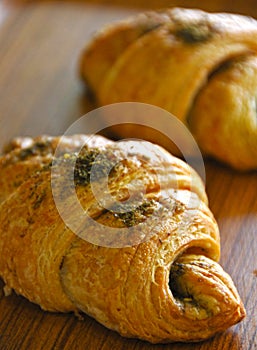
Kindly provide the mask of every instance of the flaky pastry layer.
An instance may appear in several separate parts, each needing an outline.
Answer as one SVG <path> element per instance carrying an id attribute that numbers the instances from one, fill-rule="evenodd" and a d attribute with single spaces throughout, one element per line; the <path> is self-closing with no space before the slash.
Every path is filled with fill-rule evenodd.
<path id="1" fill-rule="evenodd" d="M 152 342 L 197 341 L 208 338 L 240 321 L 246 314 L 237 291 L 231 279 L 218 263 L 220 252 L 219 232 L 216 221 L 209 209 L 203 183 L 192 168 L 156 145 L 162 163 L 154 162 L 136 152 L 126 157 L 121 145 L 98 136 L 75 135 L 61 139 L 47 136 L 34 139 L 27 138 L 17 139 L 8 145 L 0 163 L 1 194 L 0 215 L 0 275 L 8 288 L 36 303 L 44 310 L 66 312 L 85 312 L 107 327 L 127 337 L 135 337 Z M 79 232 L 74 233 L 60 215 L 53 196 L 53 186 L 70 218 L 80 220 L 72 201 L 65 175 L 74 158 L 76 162 L 74 172 L 74 183 L 77 199 L 88 216 L 81 226 Z M 127 200 L 138 182 L 145 184 L 140 202 L 134 201 L 127 212 L 117 211 L 114 206 L 105 207 L 98 201 L 92 189 L 94 180 L 100 191 L 104 188 L 105 165 L 115 164 L 108 174 L 108 188 L 111 196 L 121 203 Z M 95 179 L 91 179 L 93 165 L 102 156 Z M 108 228 L 114 228 L 116 233 L 110 237 Z M 134 141 L 133 147 L 141 147 L 141 141 Z M 122 161 L 115 163 L 114 155 Z M 57 145 L 59 152 L 56 156 Z"/>

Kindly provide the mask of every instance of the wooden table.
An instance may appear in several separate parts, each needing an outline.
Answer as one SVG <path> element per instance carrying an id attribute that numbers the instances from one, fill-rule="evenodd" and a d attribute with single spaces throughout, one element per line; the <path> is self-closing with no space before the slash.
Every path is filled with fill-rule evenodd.
<path id="1" fill-rule="evenodd" d="M 62 134 L 69 125 L 92 108 L 84 93 L 84 89 L 78 78 L 76 67 L 80 50 L 95 30 L 110 21 L 122 18 L 139 11 L 141 7 L 163 7 L 169 4 L 199 7 L 213 11 L 233 11 L 251 15 L 257 17 L 257 8 L 254 1 L 215 1 L 210 1 L 203 7 L 200 1 L 132 1 L 129 8 L 122 5 L 123 1 L 94 1 L 88 2 L 40 2 L 10 1 L 0 2 L 0 147 L 15 135 Z M 74 315 L 52 314 L 41 311 L 39 307 L 14 294 L 8 297 L 3 296 L 2 287 L 0 293 L 0 350 L 19 349 L 65 349 L 110 350 L 132 349 L 215 350 L 253 350 L 257 349 L 257 203 L 257 173 L 240 174 L 212 161 L 206 161 L 207 187 L 211 207 L 220 226 L 222 251 L 221 264 L 232 277 L 246 306 L 247 318 L 240 324 L 206 342 L 198 344 L 152 345 L 141 341 L 124 339 L 114 332 L 108 330 L 87 316 L 80 322 Z M 137 2 L 139 7 L 133 7 Z"/>

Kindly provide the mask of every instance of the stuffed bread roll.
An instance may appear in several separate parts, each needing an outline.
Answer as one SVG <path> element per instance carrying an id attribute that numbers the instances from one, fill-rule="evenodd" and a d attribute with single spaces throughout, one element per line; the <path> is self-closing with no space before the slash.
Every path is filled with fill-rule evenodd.
<path id="1" fill-rule="evenodd" d="M 252 170 L 257 168 L 256 92 L 257 88 L 257 22 L 251 18 L 234 14 L 222 13 L 208 13 L 199 10 L 174 8 L 160 11 L 137 15 L 127 20 L 114 23 L 101 30 L 87 45 L 81 55 L 79 64 L 80 74 L 94 94 L 99 105 L 103 105 L 126 101 L 136 101 L 156 105 L 165 109 L 181 120 L 192 132 L 204 154 L 211 156 L 239 170 Z M 131 125 L 122 128 L 113 127 L 113 132 L 122 137 L 127 136 L 143 137 L 154 142 L 162 142 L 162 146 L 173 151 L 165 140 L 161 141 L 159 136 L 149 129 Z"/>
<path id="2" fill-rule="evenodd" d="M 40 306 L 43 310 L 63 312 L 83 312 L 93 317 L 102 324 L 126 337 L 135 337 L 155 343 L 200 341 L 226 329 L 243 319 L 246 311 L 231 279 L 218 263 L 220 252 L 219 232 L 216 221 L 209 209 L 203 183 L 193 169 L 158 146 L 147 144 L 154 153 L 153 160 L 141 153 L 142 141 L 133 141 L 129 144 L 110 141 L 101 137 L 77 135 L 60 139 L 46 136 L 35 139 L 19 139 L 9 145 L 1 159 L 0 175 L 3 191 L 0 207 L 0 275 L 6 285 L 6 293 L 12 290 Z M 79 224 L 76 232 L 71 229 L 68 221 L 73 218 L 76 223 L 82 219 L 77 211 L 71 189 L 73 185 L 77 200 L 86 215 Z M 105 193 L 106 176 L 109 194 L 115 200 L 104 205 L 98 198 L 93 189 L 98 186 L 97 195 Z M 73 165 L 72 182 L 67 181 L 66 175 Z M 92 178 L 93 166 L 98 166 L 96 176 Z M 125 203 L 129 204 L 124 211 L 117 209 Z M 56 194 L 63 206 L 61 210 L 56 200 Z M 11 169 L 15 170 L 16 176 L 10 176 Z M 145 189 L 138 194 L 141 184 Z M 65 221 L 63 215 L 63 207 L 67 216 Z"/>

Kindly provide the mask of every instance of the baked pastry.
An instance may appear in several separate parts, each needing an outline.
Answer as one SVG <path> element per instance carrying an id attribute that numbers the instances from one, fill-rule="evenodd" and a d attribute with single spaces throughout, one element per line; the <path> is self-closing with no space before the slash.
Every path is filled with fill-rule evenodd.
<path id="1" fill-rule="evenodd" d="M 1 158 L 0 175 L 1 180 L 0 229 L 0 275 L 6 284 L 5 291 L 13 290 L 41 306 L 44 310 L 66 312 L 85 312 L 107 327 L 118 332 L 123 336 L 140 338 L 151 342 L 200 341 L 228 328 L 245 317 L 245 310 L 237 291 L 231 279 L 218 263 L 220 252 L 219 232 L 216 221 L 209 209 L 203 183 L 193 169 L 158 146 L 147 144 L 154 152 L 152 160 L 140 151 L 143 144 L 140 140 L 129 144 L 110 141 L 100 136 L 75 135 L 60 139 L 46 136 L 34 139 L 28 138 L 17 139 L 5 148 L 6 152 Z M 74 233 L 64 221 L 56 201 L 56 193 L 66 209 L 79 220 L 71 201 L 66 174 L 74 163 L 73 182 L 77 200 L 88 215 L 79 232 Z M 117 210 L 117 206 L 103 206 L 94 195 L 93 185 L 98 184 L 101 189 L 107 175 L 110 194 L 121 204 L 132 198 L 126 211 Z M 143 181 L 144 189 L 137 199 L 137 184 Z M 94 165 L 100 166 L 95 178 L 91 178 Z M 108 228 L 114 229 L 115 234 L 109 237 Z"/>
<path id="2" fill-rule="evenodd" d="M 78 152 L 85 143 L 90 147 L 96 147 L 111 142 L 99 135 L 95 135 L 93 139 L 85 135 L 75 135 L 67 137 L 52 137 L 47 135 L 43 135 L 35 138 L 27 137 L 19 137 L 12 139 L 9 143 L 4 146 L 3 155 L 0 159 L 0 189 L 0 203 L 3 201 L 33 173 L 39 170 L 41 170 L 51 162 L 57 146 L 59 145 L 58 150 L 59 155 L 64 154 L 67 152 Z"/>
<path id="3" fill-rule="evenodd" d="M 99 105 L 103 105 L 125 101 L 135 101 L 156 105 L 165 109 L 181 120 L 192 132 L 204 154 L 211 156 L 239 170 L 251 170 L 257 168 L 256 94 L 257 88 L 257 23 L 254 19 L 235 14 L 221 13 L 208 13 L 199 10 L 175 8 L 154 12 L 148 12 L 108 26 L 102 30 L 90 41 L 82 52 L 79 64 L 81 76 L 93 92 Z M 112 129 L 120 136 L 134 136 L 149 139 L 158 143 L 161 139 L 150 130 L 131 125 Z M 164 140 L 161 145 L 169 149 L 170 145 Z"/>

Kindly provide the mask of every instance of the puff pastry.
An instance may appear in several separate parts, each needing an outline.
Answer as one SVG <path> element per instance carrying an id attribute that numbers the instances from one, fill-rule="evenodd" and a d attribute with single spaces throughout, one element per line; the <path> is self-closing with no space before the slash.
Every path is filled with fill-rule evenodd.
<path id="1" fill-rule="evenodd" d="M 1 158 L 0 171 L 1 186 L 0 223 L 0 275 L 7 287 L 24 296 L 45 310 L 65 312 L 85 312 L 102 324 L 126 337 L 135 337 L 154 343 L 181 341 L 186 342 L 203 340 L 239 322 L 245 315 L 244 306 L 231 279 L 218 263 L 220 252 L 219 232 L 216 221 L 209 209 L 203 183 L 196 173 L 187 164 L 171 155 L 159 146 L 154 146 L 164 155 L 162 168 L 158 166 L 162 183 L 161 188 L 152 165 L 148 167 L 148 161 L 136 152 L 113 168 L 109 175 L 109 192 L 121 202 L 128 198 L 127 190 L 132 180 L 143 180 L 145 188 L 140 204 L 133 206 L 125 213 L 102 207 L 93 195 L 89 176 L 97 155 L 103 155 L 106 162 L 112 161 L 113 154 L 124 154 L 120 144 L 98 136 L 75 135 L 62 138 L 45 136 L 34 139 L 28 138 L 16 139 L 7 146 Z M 67 165 L 76 156 L 74 179 L 77 197 L 82 206 L 95 221 L 106 227 L 131 228 L 132 243 L 119 248 L 90 243 L 83 235 L 85 230 L 90 231 L 90 224 L 83 226 L 82 235 L 78 235 L 71 231 L 59 214 L 52 194 L 51 179 L 52 169 L 62 164 Z M 143 225 L 154 213 L 156 213 L 154 225 Z M 147 238 L 136 245 L 135 240 L 139 233 Z M 57 190 L 62 196 L 67 189 L 61 183 Z M 104 172 L 103 168 L 96 181 L 101 184 Z M 60 141 L 58 157 L 53 154 Z M 140 146 L 141 141 L 134 141 L 133 147 Z M 97 235 L 97 227 L 93 227 L 92 235 Z M 118 233 L 117 238 L 119 242 L 123 239 Z"/>
<path id="2" fill-rule="evenodd" d="M 257 136 L 256 113 L 257 69 L 257 23 L 254 19 L 235 14 L 221 13 L 208 13 L 199 10 L 176 8 L 155 12 L 148 12 L 108 26 L 99 32 L 88 44 L 81 54 L 79 65 L 81 75 L 93 92 L 99 105 L 125 101 L 138 101 L 159 106 L 169 111 L 183 122 L 191 130 L 204 154 L 214 157 L 239 170 L 251 170 L 257 168 Z M 124 137 L 133 135 L 160 142 L 158 137 L 147 129 L 130 126 L 118 129 L 114 127 L 113 131 Z M 165 140 L 162 145 L 169 148 Z"/>

